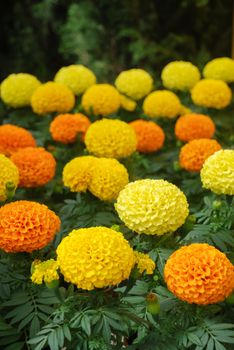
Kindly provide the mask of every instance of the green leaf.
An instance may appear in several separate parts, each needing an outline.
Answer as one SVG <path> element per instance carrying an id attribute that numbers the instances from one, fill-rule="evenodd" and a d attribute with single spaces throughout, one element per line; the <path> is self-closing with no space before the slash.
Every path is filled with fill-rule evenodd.
<path id="1" fill-rule="evenodd" d="M 48 344 L 51 350 L 59 350 L 59 348 L 57 336 L 56 332 L 53 328 L 53 330 L 51 330 L 51 332 L 48 337 Z"/>
<path id="2" fill-rule="evenodd" d="M 201 341 L 197 335 L 193 333 L 188 333 L 188 338 L 192 343 L 196 345 L 201 346 L 203 345 Z"/>
<path id="3" fill-rule="evenodd" d="M 213 338 L 210 338 L 207 344 L 207 346 L 206 350 L 213 350 L 214 348 L 214 342 Z"/>

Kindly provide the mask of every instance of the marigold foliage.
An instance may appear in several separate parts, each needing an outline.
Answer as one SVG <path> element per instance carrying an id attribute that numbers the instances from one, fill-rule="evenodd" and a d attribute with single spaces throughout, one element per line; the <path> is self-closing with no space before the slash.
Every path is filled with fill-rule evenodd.
<path id="1" fill-rule="evenodd" d="M 145 272 L 147 275 L 153 274 L 154 271 L 156 266 L 154 261 L 152 260 L 148 254 L 146 254 L 136 251 L 134 251 L 135 259 L 135 263 L 138 269 L 141 274 Z"/>
<path id="2" fill-rule="evenodd" d="M 217 58 L 210 61 L 206 64 L 203 70 L 203 74 L 205 78 L 210 79 L 215 79 L 222 80 L 229 83 L 234 81 L 234 60 L 228 57 L 220 57 L 222 58 Z"/>
<path id="3" fill-rule="evenodd" d="M 59 268 L 58 263 L 58 262 L 53 259 L 49 259 L 49 260 L 41 262 L 36 261 L 36 262 L 33 266 L 33 272 L 31 276 L 31 279 L 34 284 L 42 284 L 43 282 L 48 283 L 59 279 L 58 268 Z"/>
<path id="4" fill-rule="evenodd" d="M 120 97 L 120 102 L 121 108 L 130 112 L 134 111 L 136 109 L 137 103 L 133 100 L 129 98 L 124 95 L 121 94 Z"/>
<path id="5" fill-rule="evenodd" d="M 19 172 L 17 168 L 12 161 L 2 154 L 0 154 L 0 201 L 5 201 L 7 198 L 7 194 L 6 187 L 7 183 L 10 183 L 15 186 L 15 189 L 17 187 L 19 180 Z"/>
<path id="6" fill-rule="evenodd" d="M 154 118 L 163 117 L 170 118 L 174 118 L 178 115 L 180 114 L 181 108 L 181 104 L 179 99 L 173 92 L 165 90 L 159 90 L 151 93 L 146 97 L 143 103 L 143 110 L 145 114 L 149 117 Z"/>

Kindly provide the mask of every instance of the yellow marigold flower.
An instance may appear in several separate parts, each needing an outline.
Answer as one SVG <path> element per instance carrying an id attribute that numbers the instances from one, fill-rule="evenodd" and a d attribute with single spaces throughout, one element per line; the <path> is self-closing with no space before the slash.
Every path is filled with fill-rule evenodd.
<path id="1" fill-rule="evenodd" d="M 135 261 L 134 253 L 128 242 L 121 233 L 105 227 L 93 227 L 75 230 L 62 240 L 57 249 L 57 259 L 62 274 L 63 274 L 65 281 L 73 283 L 79 288 L 87 290 L 92 290 L 96 288 L 102 288 L 116 285 L 128 278 Z"/>
<path id="2" fill-rule="evenodd" d="M 58 268 L 59 268 L 58 263 L 58 262 L 53 259 L 49 259 L 49 260 L 41 262 L 37 262 L 33 267 L 33 272 L 31 276 L 31 279 L 34 284 L 42 284 L 43 282 L 48 283 L 59 279 Z"/>
<path id="3" fill-rule="evenodd" d="M 180 299 L 189 303 L 194 303 L 200 305 L 204 305 L 217 303 L 222 301 L 231 294 L 234 288 L 234 267 L 224 254 L 211 245 L 196 243 L 181 248 L 174 252 L 167 261 L 164 271 L 164 276 L 168 289 Z"/>
<path id="4" fill-rule="evenodd" d="M 209 189 L 213 192 L 220 194 L 234 195 L 234 150 L 220 150 L 209 157 L 205 162 L 202 169 L 200 174 L 203 187 Z"/>
<path id="5" fill-rule="evenodd" d="M 41 85 L 33 94 L 31 98 L 31 105 L 34 112 L 40 115 L 55 112 L 62 113 L 70 111 L 74 107 L 75 103 L 75 97 L 72 91 L 64 85 L 59 83 L 53 82 L 48 82 Z"/>
<path id="6" fill-rule="evenodd" d="M 157 180 L 145 179 L 129 183 L 119 194 L 115 207 L 120 218 L 128 228 L 140 234 L 144 233 L 148 235 L 161 235 L 176 231 L 180 226 L 184 224 L 185 220 L 189 213 L 187 200 L 185 196 L 178 187 L 164 180 Z"/>
<path id="7" fill-rule="evenodd" d="M 24 73 L 20 73 L 18 74 L 12 74 L 7 77 L 1 84 L 1 97 L 4 103 L 12 107 L 17 108 L 23 107 L 25 106 L 29 106 L 30 104 L 31 97 L 34 92 L 41 84 L 39 80 L 34 76 L 30 74 Z"/>
<path id="8" fill-rule="evenodd" d="M 93 154 L 98 157 L 115 158 L 122 158 L 130 156 L 136 149 L 137 143 L 137 138 L 133 128 L 126 123 L 122 121 L 115 119 L 116 120 L 108 119 L 103 119 L 93 123 L 89 128 L 85 136 L 85 144 L 89 152 Z"/>
<path id="9" fill-rule="evenodd" d="M 86 90 L 86 91 L 82 97 L 82 101 L 81 102 L 82 106 L 87 113 L 92 113 L 95 115 L 107 116 L 108 115 L 117 112 L 120 106 L 120 96 L 118 92 L 112 85 L 108 84 L 95 84 Z"/>
<path id="10" fill-rule="evenodd" d="M 2 154 L 0 154 L 0 170 L 1 168 L 0 177 L 0 201 L 5 201 L 7 198 L 7 191 L 6 187 L 8 183 L 10 183 L 16 188 L 18 184 L 19 180 L 19 174 L 18 169 L 14 164 L 12 161 Z"/>
<path id="11" fill-rule="evenodd" d="M 70 66 L 62 67 L 56 74 L 54 80 L 55 82 L 60 83 L 65 85 L 71 90 L 72 90 L 75 95 L 80 95 L 85 92 L 88 88 L 96 83 L 96 77 L 92 71 L 86 67 L 82 65 L 68 65 Z"/>
<path id="12" fill-rule="evenodd" d="M 232 95 L 232 91 L 224 81 L 212 79 L 202 79 L 195 85 L 191 91 L 191 95 L 193 102 L 197 105 L 206 107 L 211 108 L 221 109 L 227 107 L 231 103 Z"/>
<path id="13" fill-rule="evenodd" d="M 146 272 L 147 275 L 153 274 L 155 267 L 155 263 L 150 257 L 148 254 L 145 254 L 140 252 L 134 251 L 135 259 L 135 264 L 136 264 L 138 269 L 141 274 L 144 272 Z"/>
<path id="14" fill-rule="evenodd" d="M 131 112 L 135 110 L 137 105 L 137 103 L 133 100 L 121 94 L 120 97 L 120 104 L 123 109 L 128 111 Z"/>
<path id="15" fill-rule="evenodd" d="M 217 58 L 212 60 L 206 64 L 203 70 L 203 74 L 205 78 L 222 80 L 229 83 L 230 82 L 234 82 L 234 60 L 230 58 L 226 57 L 220 57 L 222 58 Z"/>
<path id="16" fill-rule="evenodd" d="M 149 94 L 149 93 L 152 89 L 153 85 L 153 80 L 149 73 L 148 73 L 144 70 L 136 68 L 135 69 L 131 69 L 121 72 L 116 79 L 115 84 L 120 93 L 124 94 L 131 98 L 135 100 L 139 100 L 145 96 Z"/>
<path id="17" fill-rule="evenodd" d="M 167 88 L 168 89 L 172 89 L 184 91 L 185 90 L 189 90 L 199 81 L 201 76 L 198 68 L 190 62 L 184 61 L 173 61 L 168 64 L 163 68 L 161 76 L 163 84 L 163 86 Z"/>
<path id="18" fill-rule="evenodd" d="M 145 114 L 149 117 L 154 118 L 161 117 L 174 118 L 178 115 L 180 114 L 181 108 L 181 104 L 179 99 L 173 92 L 165 90 L 159 90 L 153 92 L 146 97 L 143 104 L 143 110 Z"/>

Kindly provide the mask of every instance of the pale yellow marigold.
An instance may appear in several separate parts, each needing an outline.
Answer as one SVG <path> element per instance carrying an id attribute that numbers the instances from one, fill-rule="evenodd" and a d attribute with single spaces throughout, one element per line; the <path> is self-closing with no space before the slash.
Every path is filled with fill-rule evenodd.
<path id="1" fill-rule="evenodd" d="M 41 262 L 36 261 L 36 262 L 33 266 L 33 271 L 31 277 L 32 282 L 35 284 L 49 283 L 55 280 L 58 280 L 59 278 L 58 270 L 59 268 L 58 262 L 53 259 L 49 259 L 49 260 Z"/>
<path id="2" fill-rule="evenodd" d="M 143 110 L 145 114 L 149 117 L 154 118 L 160 117 L 173 118 L 180 114 L 182 105 L 181 104 L 179 99 L 173 92 L 165 90 L 159 90 L 153 92 L 146 97 L 143 104 Z"/>
<path id="3" fill-rule="evenodd" d="M 0 201 L 5 201 L 7 198 L 7 191 L 6 187 L 8 183 L 12 186 L 16 188 L 19 182 L 19 173 L 18 169 L 13 162 L 4 155 L 0 153 Z"/>
<path id="4" fill-rule="evenodd" d="M 119 194 L 115 207 L 120 218 L 128 228 L 140 234 L 144 233 L 148 235 L 161 235 L 176 231 L 180 226 L 184 224 L 185 220 L 189 213 L 187 200 L 185 196 L 178 187 L 164 180 L 157 180 L 145 179 L 129 183 Z"/>
<path id="5" fill-rule="evenodd" d="M 128 278 L 135 261 L 134 253 L 128 242 L 121 233 L 105 227 L 93 227 L 89 228 L 74 230 L 66 237 L 62 240 L 57 249 L 57 259 L 61 272 L 63 275 L 66 282 L 70 282 L 74 284 L 79 288 L 86 290 L 92 290 L 96 288 L 102 288 L 116 285 Z"/>
<path id="6" fill-rule="evenodd" d="M 152 260 L 148 254 L 145 254 L 134 250 L 135 260 L 136 258 L 135 263 L 140 273 L 146 272 L 147 275 L 153 274 L 154 271 L 156 266 L 154 261 Z"/>
<path id="7" fill-rule="evenodd" d="M 103 119 L 93 123 L 89 128 L 85 136 L 85 144 L 89 152 L 93 154 L 98 157 L 115 158 L 122 158 L 130 156 L 136 149 L 137 143 L 137 138 L 133 128 L 126 123 L 122 121 L 115 119 L 116 120 L 108 119 Z"/>
<path id="8" fill-rule="evenodd" d="M 184 91 L 189 90 L 200 80 L 200 76 L 201 76 L 198 68 L 190 62 L 184 61 L 173 61 L 168 64 L 163 68 L 161 76 L 163 84 L 163 86 L 167 88 L 168 89 L 172 89 Z"/>
<path id="9" fill-rule="evenodd" d="M 34 76 L 30 74 L 24 73 L 19 73 L 17 74 L 12 74 L 7 77 L 1 84 L 1 97 L 4 103 L 12 107 L 17 108 L 23 107 L 25 106 L 29 106 L 30 104 L 31 97 L 34 92 L 41 84 L 39 80 Z"/>
<path id="10" fill-rule="evenodd" d="M 95 84 L 86 90 L 86 91 L 82 97 L 82 101 L 81 102 L 82 106 L 87 113 L 91 113 L 95 115 L 107 116 L 108 115 L 117 112 L 120 106 L 120 96 L 117 90 L 112 85 L 108 84 Z"/>
<path id="11" fill-rule="evenodd" d="M 134 111 L 136 109 L 137 103 L 133 100 L 121 94 L 120 97 L 120 101 L 121 107 L 125 110 L 129 111 L 130 112 Z"/>
<path id="12" fill-rule="evenodd" d="M 229 83 L 230 82 L 234 82 L 234 60 L 230 58 L 226 57 L 220 57 L 222 58 L 217 58 L 212 60 L 206 64 L 203 70 L 203 74 L 205 78 L 222 80 Z"/>
<path id="13" fill-rule="evenodd" d="M 86 88 L 88 88 L 96 83 L 96 77 L 92 71 L 86 67 L 82 65 L 68 65 L 70 66 L 62 67 L 56 74 L 54 80 L 55 82 L 60 83 L 65 85 L 72 90 L 75 95 L 80 95 L 88 89 Z"/>
<path id="14" fill-rule="evenodd" d="M 149 73 L 142 69 L 135 68 L 133 69 L 127 70 L 120 73 L 116 79 L 115 84 L 118 90 L 122 93 L 135 100 L 138 100 L 144 97 L 149 94 L 152 89 L 153 85 L 153 80 Z"/>
<path id="15" fill-rule="evenodd" d="M 232 95 L 232 91 L 224 81 L 212 79 L 202 79 L 195 85 L 191 91 L 191 96 L 194 104 L 201 106 L 210 108 L 221 109 L 227 107 L 231 103 Z"/>
<path id="16" fill-rule="evenodd" d="M 209 189 L 213 192 L 220 194 L 234 195 L 234 150 L 220 150 L 209 157 L 205 162 L 202 169 L 200 174 L 203 187 Z"/>

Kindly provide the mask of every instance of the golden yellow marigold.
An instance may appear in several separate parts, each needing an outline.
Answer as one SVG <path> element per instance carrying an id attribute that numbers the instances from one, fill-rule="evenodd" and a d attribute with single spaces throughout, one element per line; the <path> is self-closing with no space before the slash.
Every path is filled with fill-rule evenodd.
<path id="1" fill-rule="evenodd" d="M 133 127 L 137 137 L 137 151 L 144 153 L 148 153 L 157 151 L 158 150 L 163 146 L 165 138 L 165 136 L 164 132 L 161 127 L 156 124 L 153 122 L 140 119 L 129 123 L 130 126 Z"/>
<path id="2" fill-rule="evenodd" d="M 91 113 L 95 115 L 107 116 L 108 115 L 117 112 L 120 107 L 120 96 L 118 92 L 112 85 L 108 84 L 95 84 L 86 90 L 86 91 L 82 97 L 82 101 L 81 102 L 82 106 L 87 113 Z"/>
<path id="3" fill-rule="evenodd" d="M 80 95 L 88 89 L 86 88 L 88 88 L 96 83 L 96 77 L 92 71 L 86 67 L 82 65 L 70 65 L 68 66 L 62 67 L 56 74 L 54 80 L 55 82 L 60 83 L 65 85 L 71 90 L 72 90 L 75 95 Z"/>
<path id="4" fill-rule="evenodd" d="M 128 111 L 131 112 L 135 110 L 137 105 L 137 103 L 133 100 L 121 94 L 120 97 L 120 104 L 123 109 Z"/>
<path id="5" fill-rule="evenodd" d="M 156 266 L 154 261 L 152 260 L 148 254 L 146 254 L 136 251 L 134 251 L 135 259 L 135 264 L 136 264 L 138 269 L 141 274 L 145 271 L 147 275 L 153 274 L 154 271 Z"/>
<path id="6" fill-rule="evenodd" d="M 230 82 L 234 82 L 234 60 L 228 57 L 220 57 L 222 58 L 217 58 L 210 61 L 206 64 L 203 70 L 203 74 L 205 78 L 222 80 L 229 83 Z"/>
<path id="7" fill-rule="evenodd" d="M 163 86 L 167 88 L 168 89 L 172 89 L 184 91 L 185 90 L 189 90 L 199 81 L 201 76 L 198 68 L 190 62 L 184 61 L 173 61 L 168 64 L 163 68 L 161 76 L 163 84 Z"/>
<path id="8" fill-rule="evenodd" d="M 0 154 L 0 201 L 5 201 L 7 198 L 7 191 L 6 187 L 9 183 L 13 185 L 16 188 L 18 184 L 19 180 L 19 173 L 17 168 L 11 160 L 6 157 L 2 154 Z"/>
<path id="9" fill-rule="evenodd" d="M 216 303 L 223 301 L 234 289 L 234 267 L 224 254 L 211 245 L 196 243 L 181 248 L 174 252 L 167 261 L 164 271 L 164 276 L 168 289 L 180 299 L 189 303 L 194 303 L 200 305 L 204 305 Z"/>
<path id="10" fill-rule="evenodd" d="M 74 107 L 75 103 L 75 97 L 72 91 L 64 85 L 59 83 L 53 82 L 48 82 L 41 85 L 33 94 L 31 98 L 31 105 L 34 112 L 40 115 L 56 112 L 61 113 L 68 112 Z"/>
<path id="11" fill-rule="evenodd" d="M 180 226 L 184 224 L 185 220 L 189 213 L 187 200 L 185 196 L 178 187 L 164 180 L 157 180 L 145 179 L 129 183 L 119 194 L 115 207 L 120 218 L 128 228 L 140 234 L 144 233 L 148 235 L 161 235 L 176 231 Z"/>
<path id="12" fill-rule="evenodd" d="M 136 149 L 137 143 L 137 138 L 133 128 L 126 123 L 122 121 L 115 119 L 116 120 L 108 119 L 103 119 L 93 123 L 89 128 L 85 136 L 85 143 L 88 151 L 98 157 L 115 158 L 122 158 L 130 156 Z"/>
<path id="13" fill-rule="evenodd" d="M 191 91 L 191 96 L 194 104 L 210 108 L 221 109 L 227 107 L 231 103 L 232 95 L 232 91 L 224 81 L 212 79 L 202 79 L 195 85 Z"/>
<path id="14" fill-rule="evenodd" d="M 134 68 L 135 69 L 131 69 L 124 71 L 121 72 L 116 79 L 115 84 L 118 90 L 122 93 L 135 100 L 138 100 L 149 94 L 152 89 L 153 85 L 153 80 L 149 73 L 142 69 Z"/>
<path id="15" fill-rule="evenodd" d="M 12 107 L 17 108 L 23 107 L 25 106 L 29 106 L 30 104 L 31 97 L 34 92 L 41 84 L 39 80 L 34 76 L 30 74 L 24 73 L 19 73 L 17 74 L 12 74 L 7 77 L 1 84 L 1 97 L 4 103 Z"/>
<path id="16" fill-rule="evenodd" d="M 74 284 L 79 288 L 87 290 L 92 290 L 96 288 L 103 288 L 116 285 L 128 278 L 135 261 L 134 253 L 128 242 L 121 233 L 105 227 L 93 227 L 75 230 L 62 240 L 57 249 L 57 259 L 61 272 L 63 275 L 65 280 Z"/>
<path id="17" fill-rule="evenodd" d="M 91 123 L 90 122 L 88 118 L 84 115 L 80 113 L 76 113 L 78 114 L 61 114 L 54 118 L 50 125 L 50 132 L 53 139 L 53 140 L 61 142 L 65 144 L 72 143 L 76 141 L 78 134 L 81 134 L 83 140 L 86 132 Z"/>
<path id="18" fill-rule="evenodd" d="M 26 187 L 30 188 L 42 186 L 46 184 L 54 178 L 55 174 L 56 166 L 56 162 L 52 154 L 46 151 L 44 148 L 40 147 L 36 148 L 29 147 L 16 151 L 10 158 L 17 167 L 19 171 L 19 175 L 20 179 L 19 184 L 22 187 Z"/>
<path id="19" fill-rule="evenodd" d="M 164 117 L 169 118 L 174 118 L 178 115 L 180 114 L 181 108 L 181 104 L 179 99 L 173 92 L 165 90 L 160 90 L 150 93 L 145 99 L 143 105 L 143 110 L 146 115 L 152 118 Z"/>
<path id="20" fill-rule="evenodd" d="M 2 249 L 6 252 L 31 252 L 43 248 L 53 240 L 55 234 L 60 228 L 60 220 L 58 216 L 45 205 L 30 201 L 22 200 L 3 205 L 0 209 L 0 249 Z"/>
<path id="21" fill-rule="evenodd" d="M 203 187 L 209 189 L 213 192 L 220 194 L 234 195 L 234 150 L 220 150 L 208 158 L 205 162 L 202 169 L 200 174 Z"/>
<path id="22" fill-rule="evenodd" d="M 40 261 L 33 265 L 33 272 L 31 276 L 31 279 L 34 284 L 42 284 L 43 282 L 48 283 L 59 279 L 58 268 L 59 270 L 58 262 L 53 259 L 49 259 L 49 260 L 41 262 Z"/>

